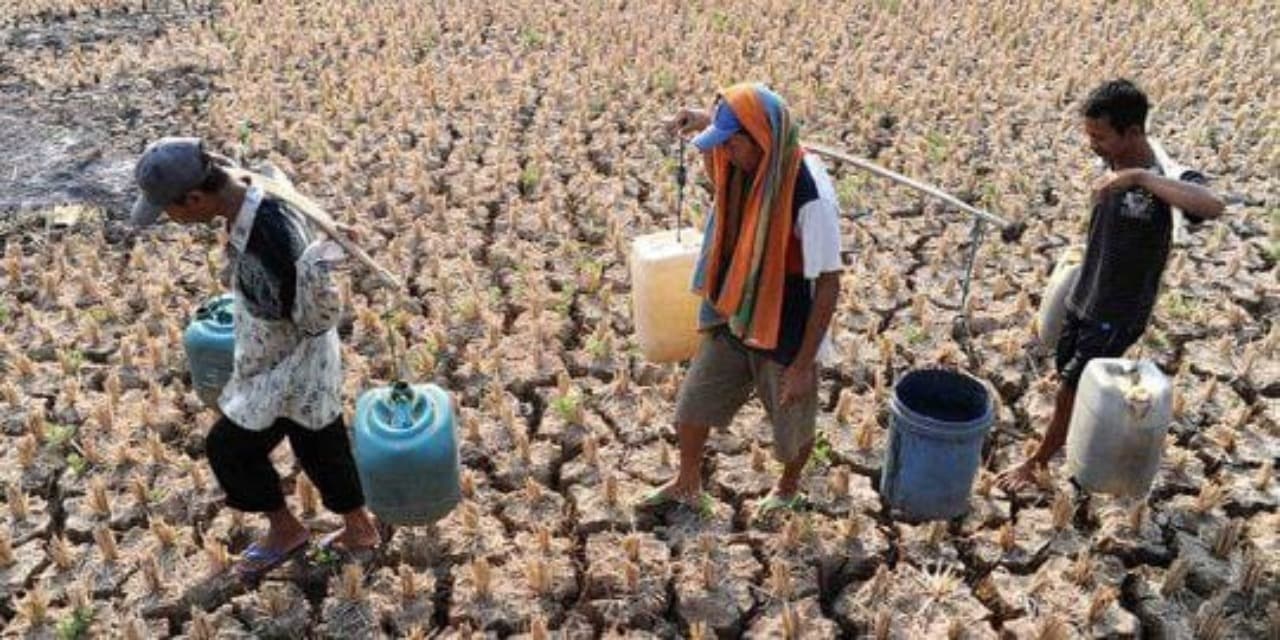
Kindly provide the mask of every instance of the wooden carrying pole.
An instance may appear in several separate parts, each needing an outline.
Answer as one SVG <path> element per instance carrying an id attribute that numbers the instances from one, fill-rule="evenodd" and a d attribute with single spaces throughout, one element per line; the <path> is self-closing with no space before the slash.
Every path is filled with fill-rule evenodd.
<path id="1" fill-rule="evenodd" d="M 1012 230 L 1018 226 L 994 214 L 974 207 L 936 187 L 916 180 L 875 164 L 867 160 L 850 155 L 822 144 L 803 142 L 802 146 L 807 150 L 834 159 L 848 163 L 872 173 L 932 196 L 954 206 L 959 209 L 999 226 L 1003 230 Z"/>

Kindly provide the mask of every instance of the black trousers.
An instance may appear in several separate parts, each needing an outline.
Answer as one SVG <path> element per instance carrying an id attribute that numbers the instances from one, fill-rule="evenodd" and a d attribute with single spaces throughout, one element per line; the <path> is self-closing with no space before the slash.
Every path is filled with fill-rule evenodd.
<path id="1" fill-rule="evenodd" d="M 283 417 L 262 432 L 242 428 L 224 416 L 212 428 L 206 438 L 206 454 L 215 475 L 227 498 L 227 505 L 238 510 L 258 513 L 278 510 L 286 506 L 279 476 L 268 456 L 286 436 L 303 470 L 317 489 L 326 508 L 336 513 L 345 513 L 364 505 L 364 499 L 346 428 L 341 416 L 322 430 L 311 430 Z"/>

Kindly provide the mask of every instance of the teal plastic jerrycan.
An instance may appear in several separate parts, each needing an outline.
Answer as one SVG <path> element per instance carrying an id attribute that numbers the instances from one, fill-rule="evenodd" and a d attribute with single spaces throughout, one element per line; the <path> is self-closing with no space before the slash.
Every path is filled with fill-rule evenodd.
<path id="1" fill-rule="evenodd" d="M 233 371 L 234 347 L 233 298 L 231 294 L 224 294 L 208 301 L 199 307 L 185 330 L 183 343 L 191 375 L 192 385 L 198 396 L 209 406 L 217 409 L 217 400 Z"/>
<path id="2" fill-rule="evenodd" d="M 397 382 L 391 385 L 366 391 L 357 401 L 354 429 L 354 454 L 367 505 L 384 523 L 403 525 L 430 524 L 447 515 L 461 499 L 459 456 L 455 414 L 448 394 L 438 386 L 428 384 L 418 385 Z"/>

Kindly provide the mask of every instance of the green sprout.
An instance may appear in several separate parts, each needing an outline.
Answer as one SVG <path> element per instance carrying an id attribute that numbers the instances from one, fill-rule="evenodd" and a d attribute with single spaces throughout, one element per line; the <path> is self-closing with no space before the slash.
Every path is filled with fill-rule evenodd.
<path id="1" fill-rule="evenodd" d="M 519 178 L 519 182 L 520 188 L 523 193 L 530 193 L 536 188 L 541 178 L 541 171 L 537 166 L 531 163 L 527 165 L 522 171 Z"/>
<path id="2" fill-rule="evenodd" d="M 587 341 L 585 346 L 588 353 L 596 360 L 603 360 L 609 355 L 610 351 L 609 341 L 592 336 Z"/>
<path id="3" fill-rule="evenodd" d="M 73 373 L 81 370 L 85 361 L 85 356 L 81 350 L 72 348 L 67 354 L 67 363 Z"/>
<path id="4" fill-rule="evenodd" d="M 603 114 L 609 103 L 602 97 L 593 97 L 588 100 L 588 110 L 592 118 L 598 117 Z"/>
<path id="5" fill-rule="evenodd" d="M 86 310 L 85 313 L 97 323 L 102 324 L 109 322 L 115 319 L 115 315 L 107 306 L 97 305 Z"/>
<path id="6" fill-rule="evenodd" d="M 1170 317 L 1177 319 L 1187 319 L 1194 313 L 1194 305 L 1187 297 L 1178 292 L 1170 292 L 1165 297 L 1165 305 Z"/>
<path id="7" fill-rule="evenodd" d="M 867 183 L 867 177 L 860 173 L 854 173 L 844 177 L 837 183 L 837 194 L 839 202 L 843 208 L 852 208 L 856 202 L 859 195 L 864 189 Z"/>
<path id="8" fill-rule="evenodd" d="M 668 69 L 660 69 L 654 73 L 651 84 L 662 91 L 664 94 L 669 95 L 673 94 L 677 87 L 677 78 L 675 74 Z"/>
<path id="9" fill-rule="evenodd" d="M 913 324 L 906 327 L 904 331 L 908 343 L 914 346 L 922 344 L 928 340 L 928 333 L 919 325 Z"/>
<path id="10" fill-rule="evenodd" d="M 67 465 L 76 476 L 84 475 L 83 474 L 89 465 L 87 460 L 77 452 L 72 452 L 66 455 L 66 459 Z"/>
<path id="11" fill-rule="evenodd" d="M 931 132 L 926 135 L 926 141 L 928 148 L 928 155 L 931 162 L 936 164 L 945 160 L 947 151 L 947 142 L 945 138 L 935 132 Z"/>
<path id="12" fill-rule="evenodd" d="M 581 409 L 581 399 L 577 393 L 571 392 L 565 395 L 556 397 L 552 400 L 551 405 L 552 409 L 566 422 L 573 423 L 579 422 L 582 416 Z"/>
<path id="13" fill-rule="evenodd" d="M 519 34 L 519 40 L 522 46 L 527 47 L 535 47 L 544 43 L 546 39 L 545 34 L 531 27 L 524 27 Z"/>
<path id="14" fill-rule="evenodd" d="M 564 316 L 568 316 L 577 292 L 576 287 L 568 285 L 562 290 L 560 298 L 556 303 L 554 307 L 555 311 L 560 315 Z"/>
<path id="15" fill-rule="evenodd" d="M 55 631 L 58 640 L 75 640 L 88 637 L 90 627 L 93 621 L 94 615 L 93 609 L 89 607 L 77 607 L 68 617 L 61 620 L 57 623 Z"/>
<path id="16" fill-rule="evenodd" d="M 588 292 L 594 292 L 599 288 L 604 270 L 604 265 L 592 259 L 587 258 L 580 260 L 578 267 L 578 272 L 584 280 L 584 289 Z"/>
<path id="17" fill-rule="evenodd" d="M 77 427 L 73 425 L 53 424 L 47 427 L 45 435 L 45 445 L 56 449 L 61 448 L 71 441 L 77 432 Z"/>
<path id="18" fill-rule="evenodd" d="M 341 562 L 341 556 L 331 548 L 321 547 L 312 552 L 311 557 L 312 562 L 318 566 L 327 567 L 335 566 Z"/>
<path id="19" fill-rule="evenodd" d="M 712 12 L 711 17 L 712 26 L 718 31 L 723 32 L 728 31 L 731 22 L 729 14 L 722 10 L 716 10 Z"/>
<path id="20" fill-rule="evenodd" d="M 1162 330 L 1154 329 L 1145 333 L 1143 343 L 1148 346 L 1161 350 L 1169 348 L 1170 344 L 1166 335 Z"/>
<path id="21" fill-rule="evenodd" d="M 819 431 L 816 436 L 809 462 L 810 468 L 817 468 L 829 466 L 831 462 L 832 447 L 824 432 Z"/>
<path id="22" fill-rule="evenodd" d="M 901 8 L 901 0 L 880 0 L 876 3 L 880 8 L 886 11 L 891 15 L 898 15 Z"/>

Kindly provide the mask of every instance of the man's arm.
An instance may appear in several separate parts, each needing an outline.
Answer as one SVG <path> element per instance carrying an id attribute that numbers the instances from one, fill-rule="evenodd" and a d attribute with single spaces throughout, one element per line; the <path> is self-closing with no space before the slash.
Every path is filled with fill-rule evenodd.
<path id="1" fill-rule="evenodd" d="M 813 365 L 822 340 L 827 332 L 837 304 L 840 288 L 840 272 L 828 272 L 821 275 L 816 279 L 813 304 L 806 325 L 800 349 L 793 362 L 793 366 L 809 367 Z"/>
<path id="2" fill-rule="evenodd" d="M 1225 202 L 1211 190 L 1202 185 L 1187 181 L 1163 177 L 1146 170 L 1141 170 L 1136 179 L 1136 185 L 1150 192 L 1158 198 L 1173 207 L 1179 208 L 1188 214 L 1198 218 L 1211 219 L 1221 216 L 1225 208 Z"/>
<path id="3" fill-rule="evenodd" d="M 807 321 L 801 347 L 795 358 L 783 373 L 781 384 L 780 403 L 785 406 L 802 397 L 817 383 L 816 378 L 817 370 L 815 363 L 817 352 L 827 332 L 836 307 L 840 289 L 840 272 L 824 272 L 816 280 L 813 305 Z"/>

